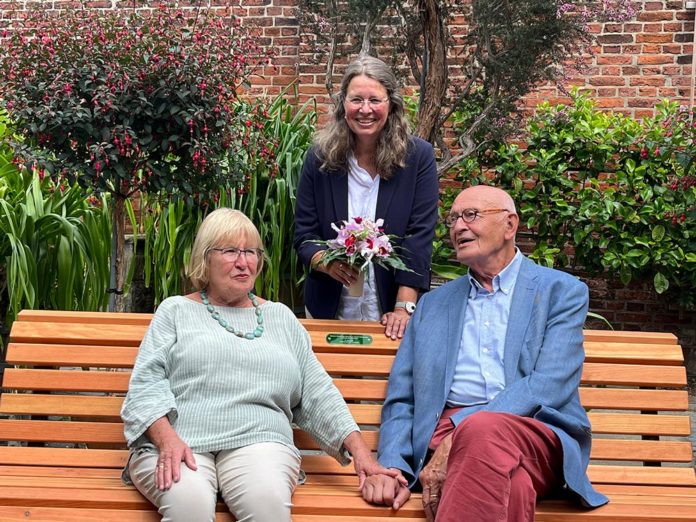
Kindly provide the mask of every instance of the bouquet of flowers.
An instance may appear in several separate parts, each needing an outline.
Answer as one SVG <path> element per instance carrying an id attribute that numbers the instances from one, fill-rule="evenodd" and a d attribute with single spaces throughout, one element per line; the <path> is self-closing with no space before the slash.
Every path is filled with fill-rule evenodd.
<path id="1" fill-rule="evenodd" d="M 337 233 L 336 239 L 324 241 L 313 241 L 328 246 L 321 259 L 321 264 L 327 264 L 332 261 L 338 259 L 357 267 L 360 272 L 365 272 L 370 262 L 374 263 L 383 267 L 407 271 L 412 271 L 403 262 L 394 251 L 390 238 L 383 230 L 383 219 L 372 220 L 365 218 L 355 217 L 345 222 L 339 227 L 335 224 L 331 226 Z"/>

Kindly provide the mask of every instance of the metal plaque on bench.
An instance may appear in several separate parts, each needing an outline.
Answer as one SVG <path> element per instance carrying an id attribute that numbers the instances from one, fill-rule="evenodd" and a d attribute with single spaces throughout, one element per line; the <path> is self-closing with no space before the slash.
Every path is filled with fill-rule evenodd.
<path id="1" fill-rule="evenodd" d="M 364 334 L 355 334 L 335 333 L 331 333 L 326 335 L 326 341 L 330 344 L 337 344 L 360 345 L 367 345 L 371 344 L 373 339 L 372 336 Z"/>

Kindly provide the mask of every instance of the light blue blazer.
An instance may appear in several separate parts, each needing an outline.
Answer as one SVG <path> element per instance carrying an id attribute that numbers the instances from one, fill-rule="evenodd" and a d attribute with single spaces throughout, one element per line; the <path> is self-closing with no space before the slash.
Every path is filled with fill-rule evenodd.
<path id="1" fill-rule="evenodd" d="M 596 507 L 609 502 L 606 497 L 593 489 L 586 474 L 591 445 L 591 430 L 587 415 L 580 403 L 578 390 L 584 357 L 582 329 L 588 308 L 588 291 L 585 284 L 563 272 L 539 266 L 523 257 L 512 300 L 504 351 L 505 389 L 479 411 L 504 412 L 537 419 L 551 428 L 562 442 L 564 479 L 568 488 L 578 494 L 586 506 Z M 405 333 L 391 371 L 386 399 L 382 412 L 382 424 L 379 441 L 379 461 L 383 466 L 401 469 L 413 487 L 424 464 L 429 443 L 451 387 L 460 344 L 470 284 L 467 277 L 462 277 L 423 295 Z M 456 425 L 473 412 L 466 410 L 451 418 Z"/>

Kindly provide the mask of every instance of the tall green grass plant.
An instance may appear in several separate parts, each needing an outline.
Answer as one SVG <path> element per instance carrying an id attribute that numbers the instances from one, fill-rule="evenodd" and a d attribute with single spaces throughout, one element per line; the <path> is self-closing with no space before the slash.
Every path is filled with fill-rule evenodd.
<path id="1" fill-rule="evenodd" d="M 141 217 L 141 229 L 144 242 L 145 270 L 145 285 L 152 286 L 156 304 L 169 296 L 186 292 L 184 269 L 189 260 L 194 237 L 200 223 L 207 213 L 219 207 L 235 208 L 249 216 L 258 228 L 266 249 L 264 273 L 257 280 L 256 292 L 265 298 L 295 306 L 295 283 L 298 277 L 298 262 L 293 248 L 295 195 L 305 153 L 311 143 L 316 123 L 316 107 L 308 102 L 298 107 L 288 100 L 287 93 L 282 93 L 267 107 L 267 116 L 262 133 L 271 142 L 273 150 L 242 158 L 230 158 L 230 163 L 244 171 L 236 173 L 243 180 L 220 189 L 211 200 L 197 206 L 189 206 L 176 198 L 165 200 L 161 198 L 146 197 L 142 199 Z"/>

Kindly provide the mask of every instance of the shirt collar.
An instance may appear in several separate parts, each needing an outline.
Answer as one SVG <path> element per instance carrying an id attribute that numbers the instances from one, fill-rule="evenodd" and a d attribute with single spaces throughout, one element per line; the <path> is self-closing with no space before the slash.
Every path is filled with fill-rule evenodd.
<path id="1" fill-rule="evenodd" d="M 502 291 L 505 295 L 509 295 L 514 288 L 521 263 L 522 254 L 519 248 L 515 247 L 516 252 L 513 258 L 503 270 L 492 279 L 493 292 Z M 488 293 L 473 276 L 470 271 L 466 273 L 470 283 L 470 288 L 469 297 L 475 299 L 479 292 Z"/>

